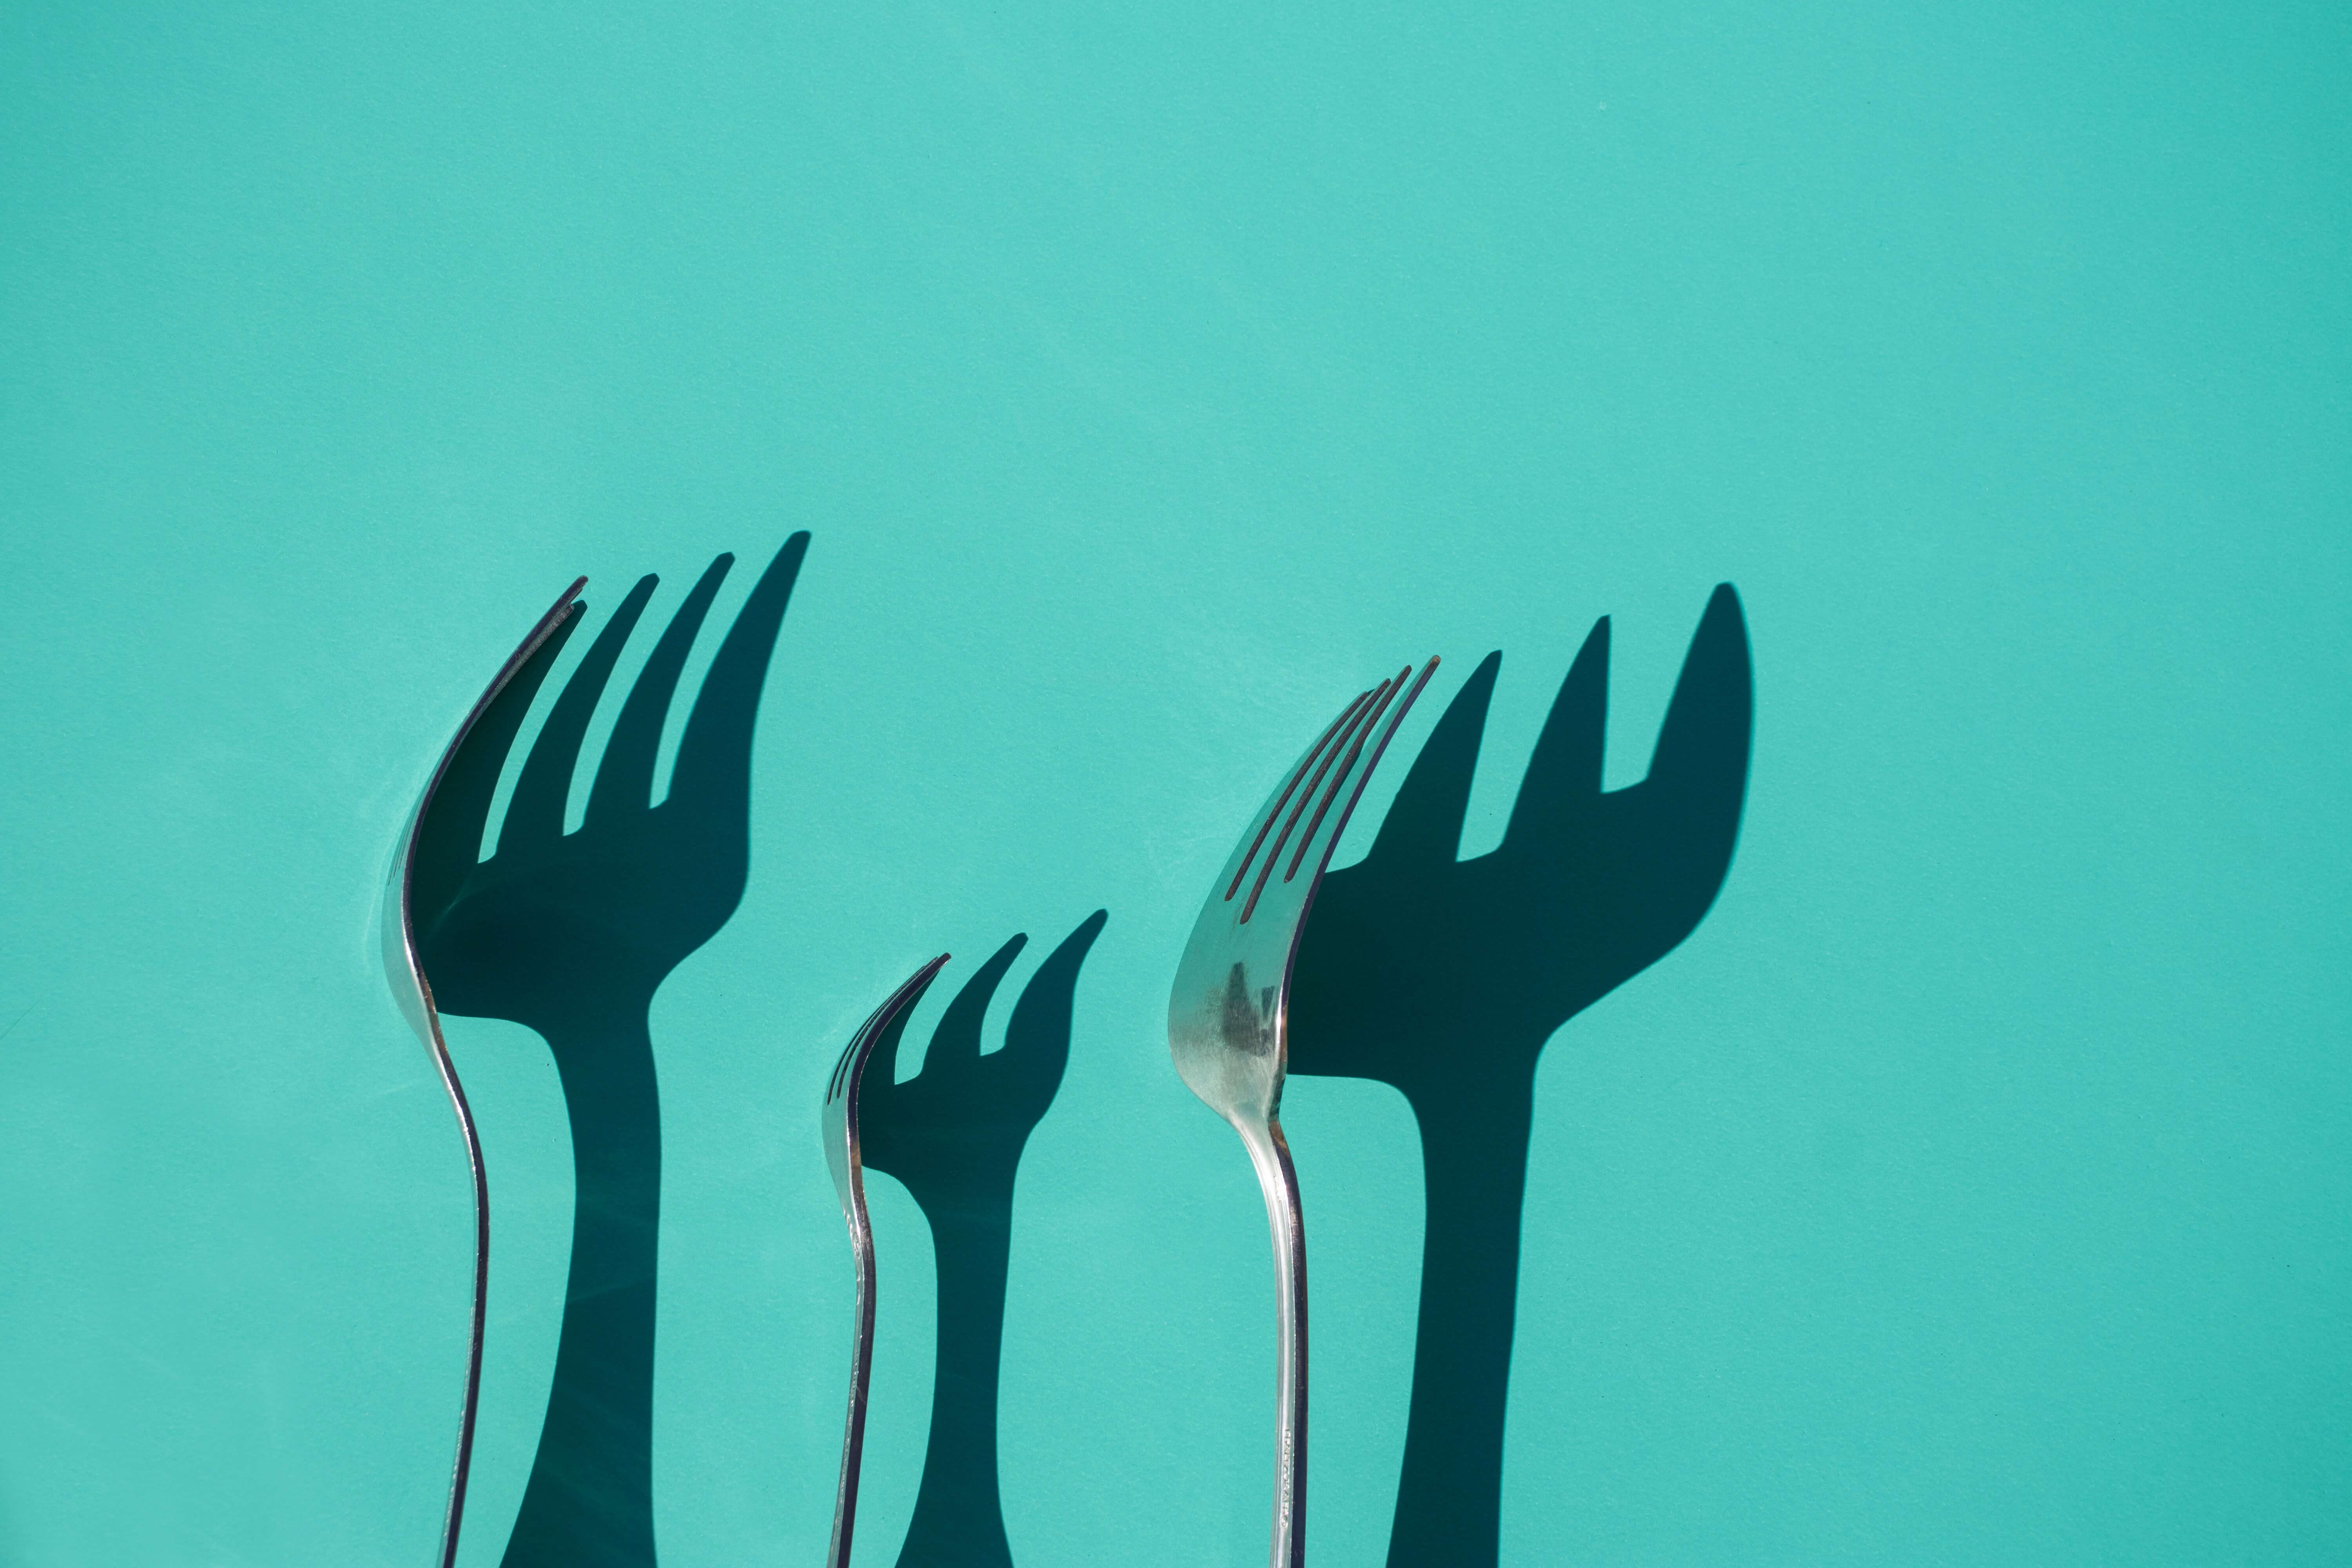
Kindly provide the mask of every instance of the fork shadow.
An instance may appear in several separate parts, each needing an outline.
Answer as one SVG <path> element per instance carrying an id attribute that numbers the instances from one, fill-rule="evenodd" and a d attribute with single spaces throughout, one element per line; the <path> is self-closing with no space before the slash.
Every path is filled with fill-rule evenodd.
<path id="1" fill-rule="evenodd" d="M 1694 636 L 1644 782 L 1615 792 L 1601 790 L 1609 622 L 1597 623 L 1565 678 L 1525 773 L 1502 845 L 1486 856 L 1459 859 L 1459 840 L 1500 653 L 1490 654 L 1465 682 L 1419 753 L 1364 860 L 1328 875 L 1298 945 L 1291 1000 L 1290 1072 L 1372 1079 L 1401 1089 L 1417 1119 L 1424 1170 L 1425 1226 L 1412 1400 L 1388 1560 L 1391 1568 L 1456 1567 L 1497 1562 L 1504 1429 L 1517 1290 L 1521 1211 L 1538 1056 L 1559 1027 L 1676 947 L 1703 919 L 1727 875 L 1741 815 L 1749 756 L 1753 689 L 1748 639 L 1737 596 L 1727 584 L 1716 589 Z"/>
<path id="2" fill-rule="evenodd" d="M 648 1012 L 660 983 L 733 915 L 747 880 L 751 744 L 761 690 L 809 536 L 792 536 L 768 565 L 717 651 L 682 730 L 667 799 L 649 801 L 656 752 L 689 652 L 733 558 L 721 554 L 699 578 L 656 642 L 619 711 L 577 832 L 563 832 L 567 795 L 593 711 L 656 584 L 649 574 L 625 595 L 557 697 L 520 769 L 493 854 L 479 854 L 493 794 L 536 693 L 582 617 L 576 611 L 506 688 L 467 738 L 417 834 L 418 950 L 441 1011 L 520 1022 L 546 1039 L 562 1080 L 576 1175 L 572 1247 L 555 1369 L 538 1447 L 503 1563 L 507 1568 L 651 1568 L 656 1557 L 651 1488 L 651 1436 L 661 1163 L 660 1110 Z"/>
<path id="3" fill-rule="evenodd" d="M 1084 921 L 1041 963 L 1014 1005 L 1000 1050 L 982 1055 L 982 1026 L 990 1003 L 1027 939 L 1016 934 L 982 964 L 944 1010 L 917 1077 L 894 1083 L 898 1034 L 887 1036 L 866 1071 L 861 1115 L 864 1163 L 898 1178 L 922 1209 L 931 1231 L 938 1280 L 934 1385 L 929 1438 L 915 1508 L 898 1562 L 900 1568 L 1012 1568 L 1002 1513 L 996 1442 L 999 1377 L 1014 1188 L 1023 1148 L 1057 1091 L 1067 1061 L 1076 978 L 1108 914 L 1099 910 Z"/>

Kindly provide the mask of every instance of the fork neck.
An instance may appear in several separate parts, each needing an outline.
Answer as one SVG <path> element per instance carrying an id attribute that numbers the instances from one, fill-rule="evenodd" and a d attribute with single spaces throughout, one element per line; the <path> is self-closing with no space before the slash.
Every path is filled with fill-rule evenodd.
<path id="1" fill-rule="evenodd" d="M 1299 1190 L 1292 1160 L 1278 1118 L 1269 1115 L 1263 1123 L 1234 1119 L 1258 1176 L 1267 1214 L 1276 1267 L 1277 1414 L 1275 1449 L 1275 1487 L 1269 1568 L 1302 1568 L 1304 1561 L 1307 1425 L 1307 1336 L 1306 1258 Z"/>

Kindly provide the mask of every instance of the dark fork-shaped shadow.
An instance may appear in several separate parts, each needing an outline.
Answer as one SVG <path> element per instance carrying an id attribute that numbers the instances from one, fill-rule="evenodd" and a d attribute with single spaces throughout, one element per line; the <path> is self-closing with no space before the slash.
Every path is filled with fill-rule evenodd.
<path id="1" fill-rule="evenodd" d="M 539 1447 L 504 1562 L 510 1568 L 646 1568 L 655 1563 L 650 1458 L 661 1139 L 648 1008 L 662 980 L 723 926 L 740 901 L 747 878 L 751 742 L 761 689 L 809 536 L 798 532 L 774 556 L 720 645 L 682 731 L 667 799 L 650 802 L 660 736 L 694 640 L 733 558 L 723 554 L 701 576 L 657 641 L 624 703 L 595 774 L 580 830 L 563 833 L 566 798 L 593 712 L 656 584 L 646 576 L 621 603 L 555 700 L 520 770 L 492 856 L 478 853 L 499 778 L 535 695 L 580 616 L 551 636 L 483 715 L 454 761 L 420 828 L 413 894 L 423 965 L 442 1012 L 508 1019 L 537 1030 L 550 1044 L 565 1096 L 575 1168 L 575 1213 L 569 1279 L 554 1376 Z"/>
<path id="2" fill-rule="evenodd" d="M 901 1181 L 922 1209 L 932 1232 L 938 1279 L 935 1374 L 929 1441 L 916 1506 L 898 1563 L 906 1568 L 1011 1568 L 1001 1508 L 996 1446 L 998 1385 L 1014 1184 L 1024 1142 L 1055 1095 L 1067 1060 L 1076 975 L 1108 916 L 1097 910 L 1040 964 L 1013 1007 L 1002 1049 L 982 1055 L 981 1032 L 989 1003 L 1027 939 L 1014 935 L 966 983 L 941 1016 L 918 1077 L 894 1084 L 896 1034 L 878 1046 L 860 1093 L 864 1163 Z"/>
<path id="3" fill-rule="evenodd" d="M 1677 946 L 1706 913 L 1728 869 L 1744 798 L 1753 703 L 1748 640 L 1737 597 L 1727 584 L 1716 589 L 1691 643 L 1644 782 L 1612 793 L 1601 790 L 1607 691 L 1608 620 L 1597 623 L 1568 673 L 1531 758 L 1501 846 L 1484 857 L 1458 859 L 1460 836 L 1499 653 L 1490 655 L 1467 679 L 1423 746 L 1364 860 L 1327 877 L 1301 940 L 1292 989 L 1289 1071 L 1383 1080 L 1402 1091 L 1417 1118 L 1423 1160 L 1426 1215 L 1416 1352 L 1406 1442 L 1388 1561 L 1391 1568 L 1492 1564 L 1497 1558 L 1503 1443 L 1534 1079 L 1540 1052 L 1558 1027 Z"/>

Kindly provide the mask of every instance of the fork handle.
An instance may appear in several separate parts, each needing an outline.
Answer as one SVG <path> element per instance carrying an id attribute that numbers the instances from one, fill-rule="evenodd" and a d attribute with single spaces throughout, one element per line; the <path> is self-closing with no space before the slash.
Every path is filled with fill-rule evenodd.
<path id="1" fill-rule="evenodd" d="M 1307 1408 L 1306 1261 L 1299 1191 L 1292 1159 L 1277 1118 L 1270 1116 L 1263 1127 L 1237 1124 L 1257 1175 L 1267 1211 L 1275 1260 L 1277 1300 L 1276 1376 L 1277 1405 L 1274 1513 L 1268 1568 L 1303 1568 L 1307 1463 Z"/>

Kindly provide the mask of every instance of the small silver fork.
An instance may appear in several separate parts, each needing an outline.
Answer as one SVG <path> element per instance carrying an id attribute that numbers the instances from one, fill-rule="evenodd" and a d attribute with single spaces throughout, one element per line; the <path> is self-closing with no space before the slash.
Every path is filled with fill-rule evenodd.
<path id="1" fill-rule="evenodd" d="M 1297 1177 L 1277 1115 L 1286 1067 L 1286 1014 L 1291 965 L 1317 888 L 1370 774 L 1439 662 L 1433 657 L 1414 679 L 1411 667 L 1352 700 L 1282 781 L 1243 837 L 1213 889 L 1180 962 L 1168 1012 L 1171 1047 L 1177 1070 L 1195 1094 L 1236 1129 L 1254 1165 L 1267 1209 L 1277 1286 L 1276 1484 L 1269 1568 L 1303 1568 L 1307 1420 L 1307 1317 L 1303 1226 Z"/>
<path id="2" fill-rule="evenodd" d="M 864 1182 L 858 1122 L 861 1077 L 877 1047 L 894 1038 L 950 955 L 943 953 L 923 966 L 887 997 L 855 1035 L 832 1070 L 824 1095 L 823 1132 L 827 1161 L 843 1208 L 854 1258 L 856 1287 L 851 1382 L 828 1568 L 847 1568 L 851 1549 L 870 1378 L 871 1355 L 876 1318 L 874 1253 Z"/>
<path id="3" fill-rule="evenodd" d="M 385 889 L 381 928 L 384 963 L 395 1001 L 427 1049 L 450 1100 L 466 1150 L 471 1176 L 475 1224 L 473 1288 L 467 1367 L 457 1437 L 437 1560 L 441 1568 L 454 1568 L 462 1521 L 477 1417 L 483 1357 L 489 1237 L 488 1189 L 478 1129 L 447 1047 L 418 943 L 417 875 L 426 818 L 478 727 L 504 731 L 490 743 L 500 758 L 540 678 L 545 676 L 544 660 L 516 692 L 521 701 L 509 704 L 505 724 L 482 724 L 499 698 L 575 613 L 575 600 L 587 579 L 575 579 L 528 634 L 470 710 L 440 758 L 397 843 Z M 488 787 L 469 780 L 486 811 Z M 488 783 L 496 783 L 495 759 Z"/>

